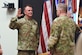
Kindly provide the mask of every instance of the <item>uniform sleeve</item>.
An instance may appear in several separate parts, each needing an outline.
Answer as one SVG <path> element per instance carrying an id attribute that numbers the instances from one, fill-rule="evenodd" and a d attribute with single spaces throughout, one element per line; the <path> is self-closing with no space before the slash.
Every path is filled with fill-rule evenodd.
<path id="1" fill-rule="evenodd" d="M 37 43 L 39 46 L 39 38 L 40 36 L 39 31 L 39 27 L 37 27 L 37 35 L 36 33 L 37 37 Z"/>
<path id="2" fill-rule="evenodd" d="M 39 28 L 37 22 L 36 24 L 36 32 L 37 44 L 37 48 L 39 44 Z"/>
<path id="3" fill-rule="evenodd" d="M 13 29 L 17 29 L 19 25 L 18 25 L 17 21 L 17 17 L 15 17 L 10 20 L 9 28 Z"/>
<path id="4" fill-rule="evenodd" d="M 36 29 L 36 33 L 37 43 L 37 47 L 38 49 L 39 41 L 39 35 L 40 37 L 39 32 L 39 28 L 37 23 Z"/>
<path id="5" fill-rule="evenodd" d="M 39 40 L 39 32 L 38 23 L 34 20 L 33 19 L 34 24 L 32 25 L 31 34 L 32 36 L 32 34 L 37 36 L 36 37 L 37 41 L 36 42 L 38 46 Z"/>
<path id="6" fill-rule="evenodd" d="M 58 22 L 53 22 L 52 27 L 51 25 L 50 36 L 48 40 L 48 47 L 49 49 L 55 45 L 57 43 L 61 30 L 60 26 Z"/>

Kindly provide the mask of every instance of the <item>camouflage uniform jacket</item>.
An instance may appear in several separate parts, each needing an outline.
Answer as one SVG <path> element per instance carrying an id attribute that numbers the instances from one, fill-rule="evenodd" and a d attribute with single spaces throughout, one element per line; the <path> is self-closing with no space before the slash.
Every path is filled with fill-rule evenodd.
<path id="1" fill-rule="evenodd" d="M 62 16 L 57 18 L 53 21 L 53 23 L 51 27 L 50 37 L 48 41 L 48 47 L 51 51 L 53 54 L 54 55 L 74 55 L 74 49 L 73 49 L 75 44 L 74 41 L 75 34 L 76 26 L 75 22 L 70 18 L 69 18 L 66 16 Z"/>
<path id="2" fill-rule="evenodd" d="M 30 20 L 24 17 L 25 18 L 17 19 L 17 17 L 13 17 L 15 18 L 12 18 L 9 26 L 11 29 L 17 29 L 18 31 L 18 48 L 16 49 L 21 50 L 36 50 L 38 45 L 38 41 L 37 30 L 38 26 L 37 22 L 33 19 Z"/>

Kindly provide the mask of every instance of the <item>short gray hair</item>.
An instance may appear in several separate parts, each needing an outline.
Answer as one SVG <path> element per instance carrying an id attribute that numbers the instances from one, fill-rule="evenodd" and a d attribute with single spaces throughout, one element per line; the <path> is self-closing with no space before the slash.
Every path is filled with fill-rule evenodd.
<path id="1" fill-rule="evenodd" d="M 63 3 L 59 3 L 57 9 L 59 9 L 66 12 L 67 14 L 67 5 Z"/>

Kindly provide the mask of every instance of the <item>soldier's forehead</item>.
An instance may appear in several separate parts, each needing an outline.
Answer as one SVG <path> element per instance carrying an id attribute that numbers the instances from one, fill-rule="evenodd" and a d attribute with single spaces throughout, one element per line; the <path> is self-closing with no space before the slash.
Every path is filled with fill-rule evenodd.
<path id="1" fill-rule="evenodd" d="M 32 7 L 28 6 L 26 6 L 25 9 L 32 9 Z"/>

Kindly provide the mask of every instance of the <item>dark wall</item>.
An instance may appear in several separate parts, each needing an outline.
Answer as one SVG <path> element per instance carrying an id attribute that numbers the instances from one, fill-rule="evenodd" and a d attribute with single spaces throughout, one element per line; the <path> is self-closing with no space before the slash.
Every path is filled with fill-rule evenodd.
<path id="1" fill-rule="evenodd" d="M 80 7 L 82 7 L 82 0 L 80 0 L 79 8 Z"/>
<path id="2" fill-rule="evenodd" d="M 43 4 L 43 0 L 19 0 L 19 8 L 22 8 L 22 14 L 23 12 L 24 7 L 28 4 L 31 4 L 33 8 L 33 17 L 38 23 L 40 27 L 41 20 L 42 16 L 41 18 L 42 14 Z"/>

